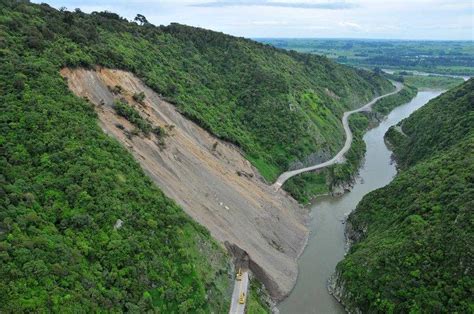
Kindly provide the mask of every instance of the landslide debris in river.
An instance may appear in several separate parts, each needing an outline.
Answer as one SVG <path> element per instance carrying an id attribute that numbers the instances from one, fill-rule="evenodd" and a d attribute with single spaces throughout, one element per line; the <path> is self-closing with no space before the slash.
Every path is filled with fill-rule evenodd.
<path id="1" fill-rule="evenodd" d="M 183 117 L 174 106 L 164 101 L 153 91 L 132 74 L 124 71 L 99 68 L 95 71 L 83 69 L 65 69 L 61 70 L 62 77 L 67 78 L 70 89 L 78 96 L 85 97 L 94 104 L 103 130 L 124 145 L 139 162 L 144 170 L 150 177 L 168 196 L 172 198 L 194 219 L 207 228 L 215 238 L 230 247 L 237 247 L 246 252 L 250 260 L 250 268 L 266 286 L 275 300 L 280 300 L 286 296 L 294 286 L 297 275 L 297 265 L 296 260 L 302 251 L 308 237 L 308 230 L 306 226 L 307 212 L 283 192 L 275 192 L 260 179 L 259 175 L 235 146 L 217 139 L 191 121 Z M 114 101 L 120 98 L 124 99 L 155 127 L 160 127 L 167 130 L 168 136 L 159 138 L 153 134 L 149 136 L 133 135 L 134 126 L 124 118 L 117 115 L 113 107 Z M 133 95 L 142 92 L 146 97 L 139 103 L 133 99 Z M 112 90 L 120 85 L 119 92 Z"/>

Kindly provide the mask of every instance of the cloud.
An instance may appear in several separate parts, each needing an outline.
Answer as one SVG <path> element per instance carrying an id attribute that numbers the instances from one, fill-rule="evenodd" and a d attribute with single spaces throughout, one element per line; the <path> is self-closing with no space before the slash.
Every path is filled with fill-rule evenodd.
<path id="1" fill-rule="evenodd" d="M 356 23 L 350 22 L 341 22 L 340 21 L 339 26 L 346 27 L 354 29 L 361 30 L 362 28 L 362 26 Z"/>
<path id="2" fill-rule="evenodd" d="M 258 38 L 265 37 L 286 37 L 359 38 L 414 39 L 427 39 L 474 40 L 473 25 L 472 0 L 303 0 L 29 0 L 36 3 L 46 2 L 57 8 L 65 6 L 69 9 L 79 7 L 86 12 L 107 10 L 115 12 L 129 19 L 133 19 L 137 13 L 144 14 L 150 22 L 157 25 L 177 22 L 215 30 L 238 36 Z M 308 5 L 313 7 L 305 9 Z"/>
<path id="3" fill-rule="evenodd" d="M 285 21 L 275 21 L 269 20 L 267 21 L 252 21 L 251 24 L 256 25 L 266 25 L 270 26 L 275 25 L 286 25 L 289 23 Z"/>
<path id="4" fill-rule="evenodd" d="M 216 1 L 192 4 L 189 6 L 200 7 L 219 7 L 242 6 L 262 6 L 271 7 L 290 8 L 313 9 L 338 10 L 349 9 L 358 7 L 358 5 L 344 1 L 324 2 L 288 2 L 265 0 L 218 0 Z"/>

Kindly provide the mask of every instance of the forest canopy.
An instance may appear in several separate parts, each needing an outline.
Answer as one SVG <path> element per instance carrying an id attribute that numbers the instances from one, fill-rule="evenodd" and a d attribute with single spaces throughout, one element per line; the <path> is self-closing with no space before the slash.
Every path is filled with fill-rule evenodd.
<path id="1" fill-rule="evenodd" d="M 343 111 L 360 105 L 375 96 L 392 89 L 391 83 L 378 74 L 337 64 L 324 57 L 281 50 L 246 39 L 234 37 L 217 32 L 176 24 L 157 27 L 147 22 L 145 16 L 138 16 L 137 22 L 130 22 L 114 13 L 104 12 L 83 13 L 79 10 L 69 11 L 65 9 L 58 11 L 45 4 L 39 5 L 3 0 L 2 31 L 12 35 L 15 40 L 9 42 L 8 37 L 3 40 L 4 53 L 9 53 L 7 47 L 23 47 L 22 53 L 44 60 L 51 60 L 55 67 L 92 67 L 98 65 L 130 71 L 139 76 L 149 86 L 175 105 L 187 116 L 217 136 L 240 146 L 248 158 L 268 180 L 272 180 L 293 163 L 315 152 L 323 151 L 333 153 L 343 145 L 343 132 L 340 120 Z"/>
<path id="2" fill-rule="evenodd" d="M 152 310 L 163 312 L 226 312 L 229 304 L 228 256 L 203 227 L 194 222 L 147 178 L 133 157 L 117 142 L 104 134 L 97 124 L 97 117 L 90 103 L 73 95 L 58 72 L 65 65 L 92 66 L 99 57 L 90 53 L 91 46 L 99 42 L 100 21 L 108 21 L 103 27 L 119 30 L 124 21 L 111 14 L 86 15 L 80 12 L 57 11 L 45 5 L 33 5 L 23 1 L 1 1 L 0 6 L 0 265 L 0 312 L 10 313 L 29 312 L 144 312 Z M 148 127 L 144 121 L 134 120 L 146 132 Z"/>
<path id="3" fill-rule="evenodd" d="M 408 312 L 445 313 L 467 313 L 473 311 L 474 271 L 472 267 L 474 235 L 474 153 L 474 78 L 432 100 L 426 105 L 401 122 L 398 127 L 392 127 L 386 136 L 394 149 L 400 172 L 389 185 L 366 195 L 348 219 L 350 238 L 355 242 L 345 259 L 337 265 L 338 285 L 344 286 L 344 303 L 352 310 L 358 309 L 363 312 L 403 313 Z"/>

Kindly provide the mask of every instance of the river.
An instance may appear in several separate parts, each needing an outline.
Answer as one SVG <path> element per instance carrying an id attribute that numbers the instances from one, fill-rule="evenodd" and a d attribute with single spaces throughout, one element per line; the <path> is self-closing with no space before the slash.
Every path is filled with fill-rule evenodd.
<path id="1" fill-rule="evenodd" d="M 396 174 L 396 169 L 391 159 L 391 153 L 385 145 L 383 137 L 389 127 L 396 124 L 424 105 L 431 99 L 439 95 L 442 91 L 421 91 L 409 103 L 395 108 L 379 126 L 368 131 L 363 137 L 367 147 L 364 163 L 360 170 L 358 178 L 351 192 L 338 197 L 328 196 L 319 197 L 311 206 L 311 222 L 310 226 L 311 234 L 306 248 L 299 261 L 299 274 L 296 286 L 288 298 L 278 305 L 281 314 L 318 313 L 344 313 L 344 309 L 327 291 L 327 280 L 334 271 L 337 264 L 343 257 L 345 252 L 344 219 L 354 209 L 364 195 L 389 183 Z"/>

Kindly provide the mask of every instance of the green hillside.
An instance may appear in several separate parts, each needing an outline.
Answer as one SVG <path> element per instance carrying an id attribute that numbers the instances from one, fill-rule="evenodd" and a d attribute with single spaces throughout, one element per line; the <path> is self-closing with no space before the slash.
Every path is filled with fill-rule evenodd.
<path id="1" fill-rule="evenodd" d="M 390 96 L 381 99 L 374 104 L 372 112 L 359 113 L 352 115 L 349 119 L 349 123 L 353 136 L 353 142 L 350 149 L 345 156 L 346 159 L 344 163 L 331 166 L 315 172 L 307 172 L 293 177 L 286 181 L 283 187 L 289 194 L 299 202 L 303 204 L 307 204 L 316 196 L 329 193 L 339 186 L 350 183 L 353 179 L 361 165 L 366 149 L 365 143 L 363 140 L 363 135 L 367 130 L 375 125 L 394 108 L 410 101 L 417 93 L 417 89 L 411 86 L 405 85 L 400 92 Z"/>
<path id="2" fill-rule="evenodd" d="M 319 150 L 334 151 L 342 145 L 343 134 L 339 119 L 344 111 L 390 89 L 388 81 L 372 73 L 335 64 L 326 58 L 283 51 L 245 39 L 176 24 L 166 27 L 154 27 L 142 17 L 136 24 L 109 12 L 86 14 L 78 10 L 72 12 L 21 1 L 0 0 L 0 162 L 2 171 L 0 177 L 0 312 L 38 311 L 43 312 L 145 311 L 154 308 L 162 312 L 226 312 L 229 300 L 228 257 L 203 228 L 191 221 L 174 202 L 165 197 L 146 177 L 130 154 L 98 128 L 96 114 L 88 102 L 73 95 L 59 74 L 62 67 L 93 67 L 97 65 L 128 70 L 139 76 L 151 87 L 177 106 L 186 115 L 216 135 L 239 145 L 247 156 L 269 180 L 273 179 L 293 161 Z"/>
<path id="3" fill-rule="evenodd" d="M 154 309 L 164 313 L 181 312 L 227 312 L 230 300 L 229 259 L 220 246 L 212 240 L 207 230 L 194 223 L 179 207 L 152 184 L 129 153 L 117 142 L 104 134 L 97 124 L 97 117 L 89 103 L 74 96 L 57 72 L 66 60 L 85 57 L 76 44 L 54 33 L 55 29 L 51 25 L 47 26 L 42 18 L 42 7 L 24 4 L 16 6 L 13 1 L 1 1 L 0 6 L 0 272 L 0 313 L 41 312 L 79 313 L 88 312 L 145 312 Z"/>
<path id="4" fill-rule="evenodd" d="M 144 21 L 143 25 L 129 22 L 112 13 L 104 12 L 88 15 L 79 11 L 61 12 L 44 5 L 15 4 L 2 0 L 2 52 L 7 60 L 13 60 L 15 52 L 40 60 L 49 60 L 55 68 L 100 65 L 132 71 L 140 77 L 152 88 L 177 105 L 181 111 L 217 136 L 239 145 L 253 163 L 267 179 L 272 180 L 281 172 L 287 169 L 292 160 L 302 159 L 313 152 L 324 150 L 334 152 L 343 144 L 343 132 L 339 120 L 343 111 L 361 104 L 367 100 L 392 88 L 388 81 L 373 73 L 336 64 L 323 57 L 284 51 L 246 39 L 177 24 L 156 27 Z"/>
<path id="5" fill-rule="evenodd" d="M 49 60 L 26 56 L 13 58 L 11 51 L 7 59 L 3 55 L 0 65 L 1 94 L 0 139 L 0 258 L 0 312 L 36 311 L 41 312 L 91 312 L 101 309 L 105 311 L 145 311 L 155 305 L 165 312 L 183 310 L 227 309 L 228 300 L 227 257 L 222 250 L 210 237 L 209 233 L 184 214 L 181 209 L 159 191 L 145 175 L 129 153 L 117 142 L 104 134 L 97 124 L 97 117 L 89 103 L 72 95 L 68 90 L 67 85 L 56 73 L 57 69 Z M 124 222 L 120 229 L 114 227 L 119 219 Z M 206 301 L 206 295 L 217 296 L 210 301 Z"/>
<path id="6" fill-rule="evenodd" d="M 410 118 L 402 122 L 403 132 L 406 136 L 399 136 L 394 129 L 389 130 L 388 137 L 395 144 L 394 149 L 400 167 L 407 168 L 433 156 L 441 151 L 446 151 L 473 132 L 474 110 L 474 81 L 472 78 L 459 88 L 455 88 L 444 94 L 436 100 L 436 105 L 431 104 L 423 107 L 415 112 Z"/>
<path id="7" fill-rule="evenodd" d="M 165 30 L 183 42 L 190 43 L 205 68 L 214 74 L 215 81 L 207 82 L 211 98 L 193 98 L 189 96 L 179 95 L 176 100 L 185 112 L 197 119 L 216 134 L 236 143 L 244 149 L 248 157 L 267 179 L 273 180 L 278 173 L 287 170 L 290 161 L 301 159 L 316 151 L 323 150 L 334 152 L 342 147 L 343 137 L 340 119 L 344 110 L 361 105 L 374 96 L 392 88 L 388 81 L 377 75 L 336 64 L 324 57 L 287 52 L 244 39 L 238 39 L 219 33 L 173 24 Z M 215 104 L 213 97 L 225 97 L 220 104 Z M 206 107 L 200 108 L 202 102 Z"/>
<path id="8" fill-rule="evenodd" d="M 474 229 L 473 201 L 474 195 L 474 79 L 436 98 L 401 123 L 402 132 L 392 127 L 386 137 L 393 146 L 401 171 L 389 185 L 366 195 L 348 219 L 348 233 L 355 243 L 343 261 L 337 265 L 337 285 L 344 288 L 342 299 L 349 309 L 359 308 L 362 312 L 407 313 L 469 313 L 474 311 L 474 270 L 472 266 L 473 257 Z"/>

